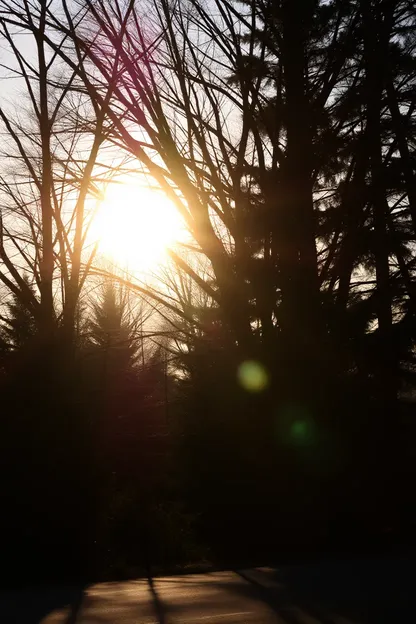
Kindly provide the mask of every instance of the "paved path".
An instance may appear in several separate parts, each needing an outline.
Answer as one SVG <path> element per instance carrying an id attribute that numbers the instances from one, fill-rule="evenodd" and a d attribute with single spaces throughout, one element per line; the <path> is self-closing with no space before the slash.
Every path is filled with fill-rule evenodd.
<path id="1" fill-rule="evenodd" d="M 274 624 L 278 622 L 272 608 L 261 600 L 257 588 L 233 572 L 220 572 L 218 573 L 159 578 L 150 587 L 146 580 L 136 581 L 98 584 L 87 588 L 82 594 L 70 589 L 59 591 L 8 592 L 0 597 L 0 624 L 192 624 Z"/>
<path id="2" fill-rule="evenodd" d="M 401 560 L 363 561 L 303 566 L 285 566 L 281 568 L 262 568 L 247 570 L 157 578 L 150 585 L 146 580 L 97 584 L 82 590 L 66 589 L 0 592 L 0 624 L 405 624 L 415 621 L 416 597 L 414 566 L 412 561 Z"/>

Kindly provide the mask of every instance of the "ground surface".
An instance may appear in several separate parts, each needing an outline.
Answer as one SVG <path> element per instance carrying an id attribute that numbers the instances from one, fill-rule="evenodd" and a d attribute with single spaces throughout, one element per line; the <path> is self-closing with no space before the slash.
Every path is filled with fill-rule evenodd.
<path id="1" fill-rule="evenodd" d="M 416 621 L 416 595 L 414 562 L 407 558 L 328 563 L 268 568 L 157 578 L 150 585 L 146 580 L 98 584 L 83 588 L 40 589 L 0 592 L 0 623 L 7 624 L 254 624 L 405 624 Z"/>

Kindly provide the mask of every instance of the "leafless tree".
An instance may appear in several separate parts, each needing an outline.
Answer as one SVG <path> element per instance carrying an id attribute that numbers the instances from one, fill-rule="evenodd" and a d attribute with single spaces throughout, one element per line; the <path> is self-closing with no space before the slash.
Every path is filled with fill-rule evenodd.
<path id="1" fill-rule="evenodd" d="M 0 180 L 1 198 L 0 281 L 30 309 L 43 334 L 50 335 L 60 326 L 70 340 L 74 329 L 76 311 L 80 293 L 94 258 L 97 247 L 86 239 L 95 199 L 102 193 L 102 182 L 108 175 L 108 169 L 101 167 L 98 158 L 106 137 L 106 109 L 86 97 L 79 79 L 83 58 L 77 58 L 78 68 L 76 72 L 63 65 L 59 56 L 47 43 L 49 12 L 57 7 L 43 1 L 34 6 L 26 2 L 0 2 L 0 38 L 8 53 L 3 69 L 16 87 L 20 98 L 3 96 L 0 111 L 3 139 L 1 155 L 2 171 Z M 29 289 L 21 274 L 25 271 L 32 275 L 39 295 Z M 66 49 L 66 38 L 62 37 L 54 41 L 60 49 Z M 108 84 L 107 99 L 113 87 Z"/>

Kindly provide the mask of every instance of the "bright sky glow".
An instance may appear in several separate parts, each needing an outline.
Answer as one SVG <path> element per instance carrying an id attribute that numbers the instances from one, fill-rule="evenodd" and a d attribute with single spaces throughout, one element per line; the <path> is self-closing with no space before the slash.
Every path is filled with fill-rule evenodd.
<path id="1" fill-rule="evenodd" d="M 99 241 L 99 253 L 115 264 L 134 273 L 148 273 L 153 271 L 167 260 L 167 249 L 185 238 L 185 229 L 182 221 L 173 204 L 160 192 L 130 184 L 114 184 L 109 186 L 101 203 L 91 226 L 89 234 L 89 241 Z"/>

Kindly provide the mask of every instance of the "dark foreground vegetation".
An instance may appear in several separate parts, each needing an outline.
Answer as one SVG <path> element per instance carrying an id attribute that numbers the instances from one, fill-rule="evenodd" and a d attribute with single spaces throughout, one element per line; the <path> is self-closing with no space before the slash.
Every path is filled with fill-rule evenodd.
<path id="1" fill-rule="evenodd" d="M 9 583 L 38 578 L 112 578 L 210 561 L 222 565 L 307 557 L 319 552 L 375 551 L 409 541 L 415 528 L 415 314 L 416 298 L 415 7 L 408 0 L 243 0 L 187 0 L 35 2 L 0 0 L 0 39 L 4 56 L 2 85 L 14 85 L 0 100 L 1 143 L 0 320 L 2 574 Z M 172 198 L 190 233 L 189 243 L 170 251 L 171 264 L 147 285 L 103 267 L 86 234 L 94 203 L 106 182 L 126 174 L 145 175 Z"/>

